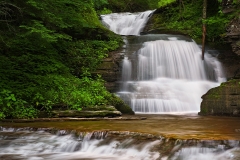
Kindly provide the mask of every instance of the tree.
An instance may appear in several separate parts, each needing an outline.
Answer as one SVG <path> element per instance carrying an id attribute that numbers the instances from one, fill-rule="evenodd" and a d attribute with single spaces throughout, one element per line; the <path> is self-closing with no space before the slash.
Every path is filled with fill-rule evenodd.
<path id="1" fill-rule="evenodd" d="M 202 33 L 202 60 L 204 60 L 205 45 L 206 33 L 206 26 L 205 22 L 207 15 L 207 0 L 204 0 L 203 3 L 203 17 L 201 18 L 203 18 Z"/>

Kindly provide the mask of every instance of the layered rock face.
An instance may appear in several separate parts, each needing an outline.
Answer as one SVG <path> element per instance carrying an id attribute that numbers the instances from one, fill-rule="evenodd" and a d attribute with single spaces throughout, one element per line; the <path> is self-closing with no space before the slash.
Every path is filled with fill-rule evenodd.
<path id="1" fill-rule="evenodd" d="M 210 89 L 206 94 L 202 96 L 203 102 L 202 100 L 201 106 L 201 110 L 198 115 L 208 115 L 227 116 L 239 116 L 240 118 L 240 79 L 234 79 L 227 82 L 221 84 L 221 86 L 214 88 Z"/>
<path id="2" fill-rule="evenodd" d="M 240 14 L 238 13 L 236 13 L 235 18 L 230 21 L 230 22 L 226 28 L 226 32 L 227 32 L 225 37 L 228 43 L 229 42 L 231 44 L 232 50 L 233 52 L 239 56 L 240 56 Z M 226 14 L 228 14 L 235 11 L 239 9 L 239 5 L 238 7 L 233 5 L 233 1 L 225 0 L 222 3 L 222 12 Z"/>
<path id="3" fill-rule="evenodd" d="M 226 35 L 227 43 L 228 41 L 231 45 L 232 49 L 233 52 L 239 56 L 240 56 L 240 14 L 239 16 L 232 20 L 226 29 L 227 31 Z"/>
<path id="4" fill-rule="evenodd" d="M 101 65 L 98 68 L 93 74 L 97 74 L 101 75 L 103 79 L 104 79 L 106 83 L 105 82 L 105 87 L 106 87 L 108 91 L 112 92 L 112 93 L 117 91 L 118 89 L 119 91 L 119 86 L 118 82 L 121 76 L 121 64 L 122 58 L 120 53 L 119 52 L 121 51 L 110 52 L 108 58 L 103 59 L 103 61 Z"/>

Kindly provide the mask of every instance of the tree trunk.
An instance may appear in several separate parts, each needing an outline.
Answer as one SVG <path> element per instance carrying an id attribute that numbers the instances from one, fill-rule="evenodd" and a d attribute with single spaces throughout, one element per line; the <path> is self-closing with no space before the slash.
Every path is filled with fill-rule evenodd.
<path id="1" fill-rule="evenodd" d="M 204 20 L 206 20 L 207 14 L 207 0 L 204 0 L 203 3 L 203 18 L 202 33 L 202 60 L 204 60 L 205 45 L 206 33 L 206 25 Z"/>

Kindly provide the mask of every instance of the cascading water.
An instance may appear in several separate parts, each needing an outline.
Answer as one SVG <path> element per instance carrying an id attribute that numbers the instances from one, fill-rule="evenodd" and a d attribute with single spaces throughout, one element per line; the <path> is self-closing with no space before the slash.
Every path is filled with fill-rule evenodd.
<path id="1" fill-rule="evenodd" d="M 146 12 L 138 13 L 119 13 L 121 14 L 115 13 L 107 15 L 102 15 L 101 17 L 104 25 L 105 25 L 111 30 L 117 34 L 124 35 L 139 35 L 139 34 L 145 25 L 152 12 L 153 11 L 144 11 Z"/>
<path id="2" fill-rule="evenodd" d="M 75 133 L 68 133 L 67 131 L 61 130 L 55 134 L 49 133 L 50 129 L 38 129 L 37 131 L 33 131 L 30 129 L 10 129 L 2 128 L 2 132 L 0 126 L 0 159 L 17 160 L 74 160 L 130 160 L 128 159 L 137 160 L 154 160 L 159 157 L 159 153 L 150 151 L 151 148 L 159 142 L 158 140 L 141 143 L 136 143 L 133 139 L 129 138 L 125 139 L 121 141 L 116 140 L 108 136 L 107 132 L 102 132 L 80 133 L 78 137 Z"/>
<path id="3" fill-rule="evenodd" d="M 69 160 L 130 160 L 189 160 L 236 160 L 240 158 L 240 145 L 239 141 L 211 141 L 189 140 L 180 140 L 168 139 L 151 135 L 142 135 L 142 139 L 134 133 L 119 133 L 120 135 L 109 132 L 103 131 L 87 133 L 79 133 L 62 130 L 57 131 L 54 129 L 46 129 L 42 128 L 40 129 L 22 128 L 18 129 L 12 128 L 0 128 L 0 159 L 5 160 Z"/>
<path id="4" fill-rule="evenodd" d="M 215 57 L 207 52 L 206 57 L 204 61 L 201 60 L 201 49 L 194 41 L 186 37 L 178 35 L 154 34 L 156 35 L 146 35 L 125 37 L 126 41 L 125 57 L 123 61 L 122 74 L 121 91 L 117 93 L 125 102 L 129 104 L 136 113 L 149 113 L 153 114 L 166 113 L 195 113 L 200 110 L 201 96 L 211 88 L 218 86 L 221 82 L 225 81 L 220 64 Z M 119 34 L 123 34 L 123 33 L 115 30 L 124 30 L 124 36 L 125 35 L 139 35 L 140 33 L 133 32 L 134 23 L 130 25 L 128 22 L 132 15 L 126 14 L 115 15 L 105 15 L 103 19 L 103 23 L 108 23 L 109 29 Z M 118 17 L 117 21 L 109 21 L 109 19 L 116 19 L 113 17 Z M 150 12 L 145 12 L 138 15 L 145 14 L 150 14 Z M 145 16 L 141 16 L 145 18 L 144 22 L 149 19 Z M 127 26 L 119 25 L 119 21 Z M 115 29 L 115 25 L 119 27 L 119 29 Z M 143 23 L 142 29 L 146 23 Z"/>

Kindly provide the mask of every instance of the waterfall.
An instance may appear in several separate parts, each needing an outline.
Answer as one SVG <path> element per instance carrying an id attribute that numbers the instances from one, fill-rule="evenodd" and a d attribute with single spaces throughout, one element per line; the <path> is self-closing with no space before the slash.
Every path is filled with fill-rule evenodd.
<path id="1" fill-rule="evenodd" d="M 196 113 L 200 111 L 201 96 L 207 92 L 211 88 L 218 86 L 221 82 L 225 81 L 225 79 L 220 62 L 217 60 L 216 55 L 206 51 L 204 61 L 201 60 L 201 48 L 191 39 L 183 36 L 177 35 L 158 34 L 152 35 L 139 35 L 139 28 L 143 28 L 148 19 L 146 17 L 152 12 L 149 11 L 134 15 L 129 13 L 113 14 L 103 16 L 103 23 L 108 24 L 108 28 L 116 33 L 123 35 L 138 35 L 136 36 L 126 37 L 127 41 L 125 40 L 124 56 L 129 58 L 124 58 L 123 60 L 121 88 L 117 94 L 137 113 L 149 113 L 153 114 L 170 113 Z M 139 16 L 145 19 L 141 26 L 138 23 Z M 136 51 L 132 51 L 135 47 Z"/>
<path id="2" fill-rule="evenodd" d="M 106 15 L 102 15 L 101 17 L 104 25 L 111 30 L 117 34 L 124 35 L 139 35 L 146 23 L 148 19 L 153 11 L 144 11 L 146 12 L 136 13 L 115 13 Z"/>

